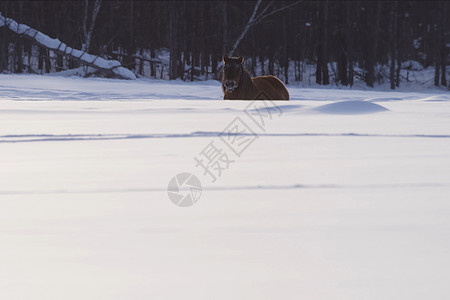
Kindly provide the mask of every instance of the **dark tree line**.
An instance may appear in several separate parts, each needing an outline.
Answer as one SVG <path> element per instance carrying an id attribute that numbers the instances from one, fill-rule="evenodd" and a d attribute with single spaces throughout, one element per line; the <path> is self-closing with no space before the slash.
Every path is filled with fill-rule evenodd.
<path id="1" fill-rule="evenodd" d="M 335 83 L 351 86 L 356 79 L 363 80 L 372 88 L 377 81 L 389 80 L 393 89 L 400 84 L 400 70 L 404 62 L 417 60 L 424 68 L 435 67 L 435 85 L 447 85 L 446 66 L 449 61 L 448 51 L 450 43 L 450 5 L 444 1 L 309 1 L 261 1 L 256 13 L 267 16 L 251 27 L 235 49 L 234 54 L 246 56 L 246 66 L 252 75 L 274 74 L 289 82 L 303 80 L 304 64 L 315 65 L 315 82 L 325 85 Z M 223 54 L 229 53 L 248 22 L 258 1 L 115 1 L 102 1 L 88 45 L 90 53 L 119 60 L 124 66 L 143 76 L 162 78 L 192 80 L 199 78 L 218 79 Z M 86 28 L 90 28 L 90 19 L 85 17 L 87 12 L 91 15 L 97 0 L 83 1 L 0 1 L 0 11 L 2 15 L 28 25 L 62 41 L 75 48 L 82 49 L 86 44 Z M 0 71 L 21 72 L 48 72 L 76 67 L 79 63 L 52 53 L 44 48 L 34 47 L 32 42 L 21 38 L 1 26 L 0 31 Z M 165 48 L 170 55 L 167 63 L 159 56 Z M 37 66 L 33 66 L 31 59 L 37 56 Z"/>

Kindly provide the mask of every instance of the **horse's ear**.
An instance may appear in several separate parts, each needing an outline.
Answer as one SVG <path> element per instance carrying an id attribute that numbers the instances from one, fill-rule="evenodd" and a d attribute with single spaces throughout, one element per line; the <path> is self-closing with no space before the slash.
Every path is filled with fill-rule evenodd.
<path id="1" fill-rule="evenodd" d="M 229 60 L 229 56 L 225 54 L 223 57 L 223 62 L 225 63 Z"/>
<path id="2" fill-rule="evenodd" d="M 238 59 L 239 64 L 242 64 L 244 61 L 244 57 L 242 56 L 241 55 Z"/>

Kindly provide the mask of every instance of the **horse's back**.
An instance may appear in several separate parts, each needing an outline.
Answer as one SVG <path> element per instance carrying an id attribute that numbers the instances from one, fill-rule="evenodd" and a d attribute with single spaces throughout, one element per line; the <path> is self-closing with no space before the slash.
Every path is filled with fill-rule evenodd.
<path id="1" fill-rule="evenodd" d="M 265 100 L 289 100 L 289 94 L 285 86 L 282 81 L 277 78 L 273 76 L 260 76 L 251 78 L 253 82 L 259 91 L 258 96 L 257 94 L 256 99 Z"/>

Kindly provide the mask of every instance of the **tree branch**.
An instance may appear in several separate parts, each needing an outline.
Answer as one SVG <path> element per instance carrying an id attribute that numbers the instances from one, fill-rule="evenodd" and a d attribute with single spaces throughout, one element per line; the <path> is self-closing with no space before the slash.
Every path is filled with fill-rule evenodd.
<path id="1" fill-rule="evenodd" d="M 259 23 L 264 19 L 270 16 L 283 10 L 287 9 L 300 3 L 304 1 L 302 0 L 300 0 L 281 7 L 274 10 L 264 15 L 264 14 L 266 10 L 262 11 L 255 20 L 253 25 L 255 25 Z M 267 7 L 272 3 L 272 2 L 267 5 Z"/>
<path id="2" fill-rule="evenodd" d="M 266 6 L 259 14 L 255 19 L 253 23 L 253 25 L 256 24 L 257 20 L 263 15 L 265 14 L 268 9 L 273 3 L 273 1 L 270 1 Z"/>
<path id="3" fill-rule="evenodd" d="M 268 13 L 266 13 L 271 5 L 272 5 L 274 1 L 269 2 L 257 16 L 257 12 L 262 1 L 263 0 L 258 0 L 248 21 L 242 32 L 233 45 L 232 49 L 230 50 L 229 55 L 232 56 L 234 52 L 251 27 L 259 23 L 266 18 L 272 15 L 281 11 L 289 8 L 302 2 L 302 0 L 291 3 L 275 9 Z"/>
<path id="4" fill-rule="evenodd" d="M 235 42 L 232 48 L 229 53 L 230 56 L 232 56 L 237 47 L 241 41 L 247 33 L 250 28 L 253 24 L 257 11 L 262 1 L 263 0 L 258 0 L 250 17 L 246 25 L 238 38 Z"/>
<path id="5" fill-rule="evenodd" d="M 43 33 L 24 24 L 19 24 L 12 19 L 4 17 L 0 14 L 0 27 L 5 26 L 12 31 L 19 35 L 29 39 L 43 47 L 57 53 L 79 61 L 84 64 L 106 73 L 108 75 L 124 79 L 137 79 L 134 73 L 121 65 L 119 61 L 113 60 L 107 60 L 95 55 L 90 54 L 85 51 L 74 49 L 57 39 L 51 38 Z"/>

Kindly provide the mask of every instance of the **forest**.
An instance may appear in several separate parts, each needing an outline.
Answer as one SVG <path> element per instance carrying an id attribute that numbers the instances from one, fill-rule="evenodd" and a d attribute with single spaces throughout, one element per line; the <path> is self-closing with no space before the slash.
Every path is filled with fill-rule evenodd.
<path id="1" fill-rule="evenodd" d="M 219 79 L 223 54 L 244 56 L 247 69 L 253 76 L 270 74 L 278 76 L 287 83 L 303 81 L 304 70 L 309 66 L 314 68 L 314 82 L 321 85 L 334 84 L 352 86 L 355 80 L 362 80 L 371 88 L 378 82 L 389 82 L 392 89 L 400 86 L 401 80 L 400 68 L 434 68 L 434 86 L 450 86 L 447 71 L 449 61 L 448 50 L 450 46 L 449 4 L 444 1 L 199 1 L 118 1 L 85 0 L 81 1 L 1 1 L 0 6 L 1 15 L 36 29 L 73 47 L 107 59 L 115 59 L 139 76 L 162 79 L 202 80 L 209 79 Z M 80 62 L 45 48 L 9 30 L 3 25 L 0 29 L 0 73 L 47 73 L 79 67 Z"/>

